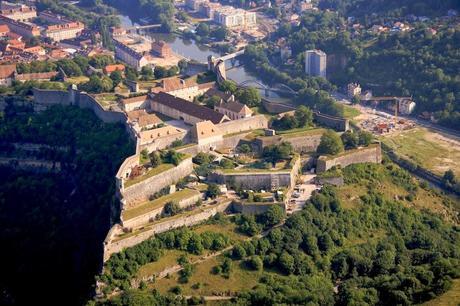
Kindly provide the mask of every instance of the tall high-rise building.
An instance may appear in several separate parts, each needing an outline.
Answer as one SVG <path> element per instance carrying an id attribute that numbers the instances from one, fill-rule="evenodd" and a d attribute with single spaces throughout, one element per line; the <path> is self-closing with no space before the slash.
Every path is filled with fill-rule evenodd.
<path id="1" fill-rule="evenodd" d="M 320 50 L 307 50 L 305 54 L 305 71 L 308 75 L 313 76 L 317 76 L 321 77 L 326 78 L 327 57 L 326 53 Z"/>

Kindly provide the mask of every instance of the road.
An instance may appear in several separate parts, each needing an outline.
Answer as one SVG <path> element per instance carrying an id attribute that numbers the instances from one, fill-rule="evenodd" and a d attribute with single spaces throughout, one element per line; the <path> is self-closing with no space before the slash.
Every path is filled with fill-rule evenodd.
<path id="1" fill-rule="evenodd" d="M 291 198 L 288 204 L 287 210 L 287 214 L 289 215 L 302 210 L 305 205 L 307 201 L 312 195 L 313 191 L 318 190 L 318 188 L 314 182 L 316 175 L 314 174 L 307 174 L 299 176 L 303 184 L 296 185 L 295 189 L 299 196 L 297 198 L 291 197 Z"/>

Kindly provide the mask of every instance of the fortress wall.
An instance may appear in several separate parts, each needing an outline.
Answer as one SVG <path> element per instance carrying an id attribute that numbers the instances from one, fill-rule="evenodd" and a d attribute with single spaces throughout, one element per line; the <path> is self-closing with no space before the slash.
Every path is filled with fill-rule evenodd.
<path id="1" fill-rule="evenodd" d="M 281 113 L 295 110 L 296 108 L 293 106 L 288 105 L 280 103 L 272 102 L 262 98 L 262 105 L 267 112 L 277 114 Z"/>
<path id="2" fill-rule="evenodd" d="M 37 106 L 38 110 L 43 110 L 50 106 L 57 105 L 72 105 L 71 100 L 69 94 L 70 93 L 66 91 L 52 90 L 48 90 L 33 88 L 33 92 L 34 98 L 35 103 L 40 105 Z"/>
<path id="3" fill-rule="evenodd" d="M 271 207 L 274 205 L 278 205 L 279 206 L 285 211 L 285 204 L 283 203 L 246 203 L 244 204 L 240 202 L 234 202 L 232 206 L 233 210 L 238 213 L 254 215 L 261 214 L 265 212 Z"/>
<path id="4" fill-rule="evenodd" d="M 127 123 L 127 117 L 125 113 L 115 111 L 105 110 L 94 98 L 89 95 L 85 93 L 81 93 L 75 92 L 80 97 L 77 99 L 79 108 L 89 109 L 92 110 L 99 119 L 106 123 Z"/>
<path id="5" fill-rule="evenodd" d="M 143 202 L 147 201 L 149 196 L 174 183 L 187 176 L 193 172 L 192 158 L 190 157 L 184 160 L 177 166 L 152 177 L 146 179 L 134 185 L 122 189 L 121 192 L 123 197 L 123 201 L 126 208 L 133 207 L 137 203 Z"/>
<path id="6" fill-rule="evenodd" d="M 237 120 L 233 120 L 215 125 L 222 131 L 223 135 L 236 133 L 258 129 L 263 129 L 268 128 L 268 122 L 267 118 L 263 115 L 254 116 Z"/>
<path id="7" fill-rule="evenodd" d="M 139 149 L 141 151 L 146 148 L 148 152 L 151 152 L 164 149 L 170 146 L 174 141 L 178 140 L 182 140 L 186 138 L 186 133 L 185 132 L 178 134 L 174 135 L 170 135 L 159 138 L 154 141 L 150 143 L 140 144 Z"/>
<path id="8" fill-rule="evenodd" d="M 227 174 L 222 172 L 216 171 L 209 175 L 209 180 L 221 184 L 235 184 L 240 186 L 245 189 L 262 190 L 260 189 L 271 190 L 272 188 L 272 183 L 278 180 L 278 186 L 282 187 L 286 187 L 291 186 L 291 177 L 290 172 L 273 172 L 247 173 L 241 173 Z"/>
<path id="9" fill-rule="evenodd" d="M 126 238 L 118 241 L 108 241 L 104 242 L 104 253 L 103 258 L 104 262 L 108 260 L 112 254 L 117 253 L 126 248 L 134 246 L 148 239 L 155 234 L 160 233 L 180 227 L 196 225 L 220 212 L 223 212 L 231 208 L 232 203 L 229 199 L 228 201 L 212 206 L 201 209 L 201 211 L 195 214 L 175 217 L 169 220 L 161 221 L 153 225 L 147 230 L 138 234 Z"/>
<path id="10" fill-rule="evenodd" d="M 313 134 L 305 136 L 290 137 L 281 135 L 261 137 L 258 137 L 255 142 L 255 146 L 259 152 L 262 152 L 263 148 L 270 145 L 277 144 L 281 142 L 289 142 L 293 147 L 296 152 L 301 153 L 315 152 L 320 142 L 321 137 L 324 132 L 320 132 L 317 134 Z"/>
<path id="11" fill-rule="evenodd" d="M 154 221 L 157 216 L 163 214 L 164 206 L 151 211 L 147 213 L 131 219 L 127 220 L 121 220 L 123 227 L 127 228 L 131 228 L 138 227 L 142 225 L 145 225 L 150 222 Z M 183 209 L 191 206 L 195 205 L 198 200 L 201 199 L 201 195 L 202 194 L 198 193 L 183 199 L 178 202 L 179 207 Z"/>
<path id="12" fill-rule="evenodd" d="M 346 131 L 350 129 L 350 123 L 348 119 L 324 114 L 317 112 L 313 112 L 314 118 L 315 121 L 324 126 L 334 129 L 338 131 Z"/>
<path id="13" fill-rule="evenodd" d="M 334 166 L 339 166 L 339 165 L 343 168 L 347 166 L 352 164 L 369 162 L 372 163 L 381 163 L 382 159 L 381 148 L 380 144 L 373 144 L 368 147 L 347 151 L 343 153 L 336 157 L 322 156 L 318 159 L 316 171 L 319 173 L 325 172 Z"/>

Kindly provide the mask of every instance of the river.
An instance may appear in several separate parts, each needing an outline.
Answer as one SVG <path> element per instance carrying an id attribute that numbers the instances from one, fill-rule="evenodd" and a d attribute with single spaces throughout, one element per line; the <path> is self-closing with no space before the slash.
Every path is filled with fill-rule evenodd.
<path id="1" fill-rule="evenodd" d="M 192 40 L 186 40 L 173 34 L 167 34 L 151 32 L 145 32 L 146 35 L 155 40 L 162 40 L 168 43 L 173 51 L 178 54 L 193 60 L 201 62 L 206 62 L 209 55 L 212 55 L 219 58 L 222 55 L 206 46 L 198 44 Z M 268 99 L 275 102 L 282 102 L 287 99 L 282 98 L 276 93 L 269 90 L 260 89 L 265 86 L 269 88 L 270 86 L 267 85 L 254 75 L 247 71 L 244 66 L 236 64 L 235 67 L 231 67 L 231 63 L 226 63 L 227 71 L 226 70 L 227 78 L 234 81 L 238 84 L 242 84 L 243 83 L 248 86 L 252 86 L 258 88 L 264 98 Z M 130 27 L 139 25 L 128 16 L 124 15 L 119 15 L 120 20 L 123 27 Z"/>

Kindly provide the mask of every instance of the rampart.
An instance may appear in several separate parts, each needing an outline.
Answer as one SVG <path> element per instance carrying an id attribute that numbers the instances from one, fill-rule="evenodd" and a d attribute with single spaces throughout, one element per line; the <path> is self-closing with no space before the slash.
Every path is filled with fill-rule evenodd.
<path id="1" fill-rule="evenodd" d="M 130 219 L 124 220 L 122 214 L 121 221 L 121 225 L 125 228 L 131 229 L 143 225 L 147 224 L 153 221 L 158 216 L 162 214 L 164 210 L 164 206 L 161 206 L 146 213 Z M 178 206 L 183 209 L 194 205 L 202 197 L 200 192 L 197 191 L 196 193 L 182 199 L 177 202 Z"/>
<path id="2" fill-rule="evenodd" d="M 232 203 L 229 199 L 217 205 L 202 208 L 196 212 L 195 211 L 191 214 L 187 214 L 175 216 L 156 223 L 131 236 L 127 236 L 126 238 L 117 239 L 116 236 L 123 233 L 121 226 L 117 224 L 110 230 L 104 243 L 104 254 L 103 258 L 104 262 L 108 260 L 112 254 L 122 251 L 123 249 L 131 247 L 140 243 L 148 239 L 155 234 L 160 233 L 180 227 L 185 226 L 193 226 L 211 217 L 220 212 L 223 212 L 231 208 Z"/>
<path id="3" fill-rule="evenodd" d="M 123 207 L 126 208 L 133 207 L 137 203 L 143 202 L 148 200 L 149 196 L 174 183 L 187 176 L 193 172 L 193 167 L 192 158 L 188 157 L 182 161 L 175 167 L 148 178 L 138 183 L 128 187 L 125 187 L 125 178 L 122 179 L 122 186 L 121 191 Z"/>
<path id="4" fill-rule="evenodd" d="M 359 163 L 381 163 L 382 159 L 382 156 L 380 143 L 376 144 L 372 144 L 368 147 L 360 148 L 354 150 L 346 151 L 342 153 L 337 156 L 321 156 L 318 158 L 316 171 L 319 173 L 325 172 L 334 166 L 340 166 L 343 168 L 349 165 Z"/>
<path id="5" fill-rule="evenodd" d="M 308 131 L 304 133 L 289 134 L 283 135 L 269 136 L 257 137 L 254 144 L 258 152 L 262 152 L 263 148 L 270 145 L 278 144 L 282 142 L 287 142 L 291 144 L 296 152 L 301 153 L 315 152 L 320 142 L 321 136 L 324 134 L 325 130 L 321 129 L 316 130 Z"/>
<path id="6" fill-rule="evenodd" d="M 254 116 L 242 119 L 229 121 L 222 123 L 216 125 L 222 131 L 223 135 L 238 133 L 246 131 L 249 131 L 257 129 L 263 129 L 268 128 L 268 122 L 267 118 L 263 115 Z"/>
<path id="7" fill-rule="evenodd" d="M 118 112 L 104 109 L 95 99 L 86 93 L 78 91 L 75 87 L 70 87 L 68 91 L 46 90 L 34 88 L 33 90 L 34 100 L 34 108 L 36 111 L 40 111 L 54 105 L 74 105 L 84 109 L 91 109 L 99 119 L 106 123 L 127 123 L 127 116 L 122 112 Z"/>
<path id="8" fill-rule="evenodd" d="M 313 112 L 314 118 L 315 121 L 321 125 L 334 129 L 338 131 L 346 131 L 350 129 L 350 123 L 348 119 L 329 115 L 318 112 L 314 111 L 316 112 Z"/>
<path id="9" fill-rule="evenodd" d="M 232 184 L 240 186 L 245 189 L 262 190 L 262 189 L 271 190 L 275 188 L 286 187 L 291 188 L 295 185 L 296 177 L 298 174 L 301 167 L 301 159 L 294 157 L 296 158 L 291 169 L 288 169 L 276 171 L 262 170 L 258 171 L 255 168 L 253 172 L 224 172 L 219 170 L 210 174 L 208 178 L 211 181 L 221 184 Z"/>

